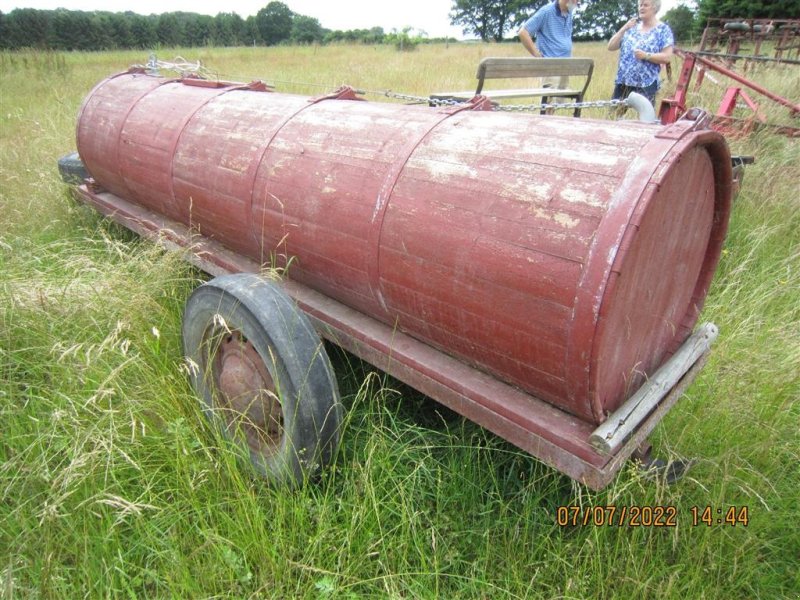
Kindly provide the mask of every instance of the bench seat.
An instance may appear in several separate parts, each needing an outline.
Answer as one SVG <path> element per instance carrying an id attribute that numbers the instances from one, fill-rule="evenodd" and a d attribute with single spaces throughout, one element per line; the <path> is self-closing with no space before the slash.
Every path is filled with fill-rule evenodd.
<path id="1" fill-rule="evenodd" d="M 504 99 L 528 97 L 549 97 L 554 96 L 576 98 L 582 94 L 581 90 L 550 88 L 541 87 L 540 88 L 501 89 L 493 90 L 483 90 L 480 94 L 491 99 Z M 433 99 L 445 99 L 468 100 L 476 95 L 475 90 L 466 90 L 468 91 L 448 92 L 439 92 L 429 95 Z"/>
<path id="2" fill-rule="evenodd" d="M 480 62 L 476 76 L 479 82 L 475 91 L 470 90 L 439 92 L 432 93 L 429 97 L 430 101 L 446 100 L 466 101 L 480 94 L 492 100 L 500 100 L 522 98 L 541 98 L 544 103 L 554 97 L 571 99 L 577 103 L 582 102 L 593 72 L 593 60 L 584 58 L 549 58 L 515 57 L 509 58 L 487 57 Z M 536 87 L 484 90 L 484 84 L 486 79 L 503 79 L 536 78 L 537 84 L 542 77 L 562 77 L 580 77 L 584 79 L 582 88 L 561 89 L 553 87 Z M 580 108 L 574 108 L 574 116 L 580 116 Z"/>

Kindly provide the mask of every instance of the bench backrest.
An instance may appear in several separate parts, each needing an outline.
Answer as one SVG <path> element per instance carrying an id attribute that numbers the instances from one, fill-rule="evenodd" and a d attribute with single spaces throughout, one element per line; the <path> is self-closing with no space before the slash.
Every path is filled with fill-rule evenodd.
<path id="1" fill-rule="evenodd" d="M 480 62 L 476 76 L 478 80 L 476 95 L 480 93 L 486 79 L 526 78 L 537 77 L 568 76 L 582 76 L 586 77 L 583 93 L 588 87 L 593 71 L 593 60 L 586 58 L 545 58 L 523 57 L 501 58 L 488 57 Z"/>

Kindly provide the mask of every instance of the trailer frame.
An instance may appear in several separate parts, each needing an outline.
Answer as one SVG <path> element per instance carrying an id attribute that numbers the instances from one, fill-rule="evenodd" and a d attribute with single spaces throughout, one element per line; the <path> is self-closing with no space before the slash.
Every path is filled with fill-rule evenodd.
<path id="1" fill-rule="evenodd" d="M 640 387 L 637 395 L 658 397 L 630 423 L 624 440 L 610 453 L 599 451 L 591 441 L 596 426 L 499 380 L 393 328 L 287 277 L 282 277 L 278 284 L 309 318 L 321 336 L 492 432 L 573 479 L 597 491 L 608 485 L 630 457 L 646 445 L 646 439 L 697 376 L 708 359 L 710 341 L 687 363 L 671 365 L 671 360 L 680 354 L 679 350 L 659 368 L 673 372 L 668 388 L 653 378 Z M 218 242 L 200 235 L 188 227 L 103 190 L 89 177 L 84 183 L 73 188 L 76 198 L 110 219 L 169 250 L 181 252 L 186 260 L 212 276 L 243 272 L 268 275 L 269 267 L 234 252 Z M 698 343 L 696 333 L 688 339 L 681 348 Z"/>

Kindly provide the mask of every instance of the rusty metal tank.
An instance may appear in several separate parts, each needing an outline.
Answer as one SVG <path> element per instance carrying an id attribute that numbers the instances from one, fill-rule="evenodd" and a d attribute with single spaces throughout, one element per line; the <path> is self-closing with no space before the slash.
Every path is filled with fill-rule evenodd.
<path id="1" fill-rule="evenodd" d="M 631 121 L 606 121 L 360 101 L 350 92 L 315 98 L 269 92 L 258 86 L 160 78 L 130 71 L 108 78 L 91 91 L 81 108 L 77 128 L 78 151 L 99 187 L 187 225 L 262 264 L 286 266 L 288 276 L 590 423 L 601 423 L 687 338 L 696 321 L 718 261 L 731 207 L 731 159 L 724 139 L 701 120 L 684 119 L 668 127 Z"/>

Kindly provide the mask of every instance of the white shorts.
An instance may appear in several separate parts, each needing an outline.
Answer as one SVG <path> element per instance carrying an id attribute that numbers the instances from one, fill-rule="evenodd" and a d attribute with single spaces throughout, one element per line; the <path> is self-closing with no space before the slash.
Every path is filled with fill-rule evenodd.
<path id="1" fill-rule="evenodd" d="M 541 77 L 541 87 L 546 88 L 567 89 L 569 85 L 569 76 L 550 76 L 550 77 Z M 557 96 L 550 99 L 550 102 L 555 103 L 563 103 L 568 99 Z"/>

